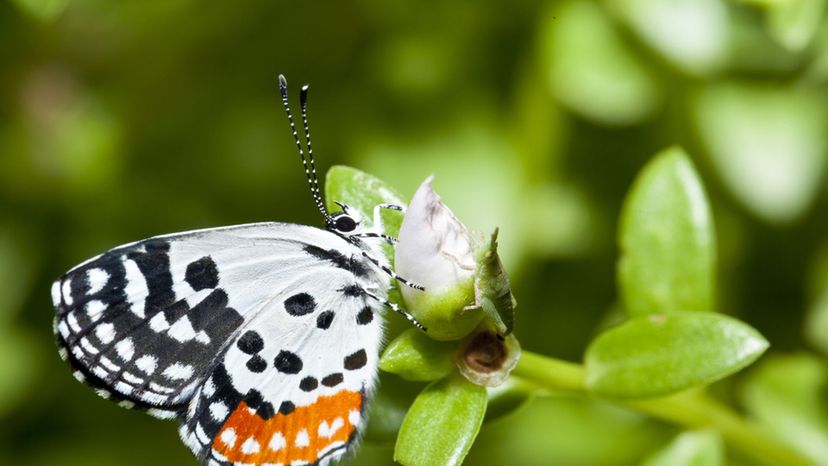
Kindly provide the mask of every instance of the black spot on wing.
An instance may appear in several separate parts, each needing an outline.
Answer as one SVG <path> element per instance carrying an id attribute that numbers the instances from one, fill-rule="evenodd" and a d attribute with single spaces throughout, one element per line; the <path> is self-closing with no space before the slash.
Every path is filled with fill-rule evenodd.
<path id="1" fill-rule="evenodd" d="M 257 413 L 262 419 L 267 420 L 273 417 L 275 413 L 275 410 L 271 402 L 264 402 L 256 409 Z"/>
<path id="2" fill-rule="evenodd" d="M 303 362 L 299 356 L 289 351 L 283 350 L 276 356 L 274 363 L 275 367 L 281 372 L 289 374 L 297 374 L 302 370 Z"/>
<path id="3" fill-rule="evenodd" d="M 260 392 L 252 388 L 245 397 L 244 400 L 248 407 L 256 410 L 256 412 L 262 419 L 267 420 L 271 418 L 275 413 L 274 407 L 270 402 L 266 402 Z"/>
<path id="4" fill-rule="evenodd" d="M 334 312 L 329 310 L 330 311 L 325 311 L 319 314 L 317 318 L 317 327 L 324 330 L 329 328 L 334 318 L 335 314 Z"/>
<path id="5" fill-rule="evenodd" d="M 219 288 L 214 290 L 198 304 L 189 311 L 187 315 L 190 319 L 194 328 L 197 330 L 204 329 L 211 338 L 218 337 L 223 339 L 228 336 L 242 324 L 244 319 L 241 316 L 235 309 L 228 307 L 229 297 L 223 289 Z"/>
<path id="6" fill-rule="evenodd" d="M 345 357 L 344 360 L 344 368 L 348 370 L 356 370 L 361 368 L 365 366 L 367 362 L 367 354 L 364 349 L 360 349 L 352 354 Z"/>
<path id="7" fill-rule="evenodd" d="M 366 325 L 373 321 L 373 312 L 370 307 L 366 306 L 357 314 L 356 320 L 359 325 Z"/>
<path id="8" fill-rule="evenodd" d="M 287 415 L 291 413 L 295 410 L 295 405 L 290 401 L 283 401 L 280 406 L 279 409 L 279 413 L 284 414 L 282 415 Z"/>
<path id="9" fill-rule="evenodd" d="M 255 330 L 249 330 L 244 333 L 237 343 L 238 348 L 243 352 L 247 354 L 255 354 L 259 352 L 263 349 L 264 343 L 260 335 Z"/>
<path id="10" fill-rule="evenodd" d="M 258 373 L 264 372 L 268 365 L 266 361 L 262 357 L 258 355 L 254 355 L 247 361 L 246 366 L 251 372 Z"/>
<path id="11" fill-rule="evenodd" d="M 316 307 L 316 303 L 313 297 L 306 293 L 298 293 L 286 299 L 284 303 L 285 309 L 290 315 L 297 316 L 305 315 L 313 312 Z"/>
<path id="12" fill-rule="evenodd" d="M 325 249 L 311 245 L 306 245 L 303 249 L 312 256 L 318 259 L 329 262 L 337 267 L 348 271 L 357 276 L 362 277 L 368 275 L 368 269 L 363 261 L 348 257 L 335 249 Z"/>
<path id="13" fill-rule="evenodd" d="M 208 289 L 217 288 L 219 281 L 218 270 L 216 264 L 210 256 L 206 256 L 188 264 L 185 275 L 185 279 L 192 288 L 197 291 L 204 289 Z"/>
<path id="14" fill-rule="evenodd" d="M 334 373 L 324 377 L 321 381 L 322 385 L 329 387 L 333 387 L 343 382 L 344 378 L 342 373 Z"/>
<path id="15" fill-rule="evenodd" d="M 302 379 L 299 386 L 302 391 L 309 392 L 315 390 L 318 386 L 318 382 L 316 378 L 309 376 Z"/>

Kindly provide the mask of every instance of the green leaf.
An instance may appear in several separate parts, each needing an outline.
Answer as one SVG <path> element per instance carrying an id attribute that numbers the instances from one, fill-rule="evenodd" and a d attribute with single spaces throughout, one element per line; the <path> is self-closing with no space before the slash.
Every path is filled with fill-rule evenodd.
<path id="1" fill-rule="evenodd" d="M 386 203 L 404 206 L 408 204 L 399 193 L 389 185 L 372 175 L 348 166 L 337 165 L 330 168 L 326 175 L 325 188 L 326 207 L 331 211 L 337 211 L 341 209 L 334 202 L 342 202 L 357 210 L 363 216 L 363 221 L 370 225 L 373 223 L 373 211 L 375 206 Z M 385 233 L 394 236 L 398 235 L 403 215 L 398 212 L 383 210 L 383 221 L 385 228 Z"/>
<path id="2" fill-rule="evenodd" d="M 679 435 L 665 447 L 643 462 L 641 466 L 723 466 L 725 462 L 722 441 L 720 435 L 714 431 L 704 430 L 706 431 L 697 431 L 685 432 Z"/>
<path id="3" fill-rule="evenodd" d="M 585 357 L 585 383 L 588 390 L 599 395 L 615 398 L 638 398 L 658 396 L 713 382 L 736 372 L 751 363 L 767 349 L 768 343 L 756 330 L 741 321 L 715 313 L 676 312 L 665 314 L 656 314 L 630 320 L 599 335 L 587 349 Z"/>
<path id="4" fill-rule="evenodd" d="M 662 423 L 655 422 L 635 411 L 589 397 L 551 396 L 538 396 L 529 405 L 503 420 L 485 425 L 465 463 L 471 465 L 536 466 L 611 466 L 634 465 L 649 452 L 666 442 L 669 438 L 670 429 Z"/>
<path id="5" fill-rule="evenodd" d="M 771 357 L 751 373 L 742 391 L 742 400 L 749 413 L 771 432 L 775 434 L 801 453 L 811 458 L 815 464 L 828 465 L 828 400 L 824 397 L 828 390 L 828 371 L 825 362 L 809 354 Z"/>
<path id="6" fill-rule="evenodd" d="M 819 29 L 825 8 L 825 0 L 810 0 L 766 1 L 759 0 L 759 3 L 766 3 L 766 25 L 769 35 L 791 52 L 799 52 L 807 48 Z"/>
<path id="7" fill-rule="evenodd" d="M 407 330 L 391 342 L 387 346 L 381 357 L 379 365 L 382 370 L 398 375 L 408 381 L 433 381 L 447 376 L 454 368 L 454 364 L 451 359 L 451 354 L 457 343 L 436 341 L 418 329 L 411 328 Z"/>
<path id="8" fill-rule="evenodd" d="M 708 74 L 720 68 L 726 60 L 730 42 L 728 36 L 732 32 L 726 5 L 720 0 L 617 0 L 605 3 L 609 9 L 614 12 L 650 47 L 658 52 L 673 64 L 690 73 L 702 75 Z"/>
<path id="9" fill-rule="evenodd" d="M 461 464 L 477 435 L 486 412 L 487 402 L 487 394 L 484 388 L 471 383 L 458 375 L 433 382 L 425 388 L 412 405 L 401 427 L 394 453 L 394 460 L 405 466 L 456 465 Z"/>
<path id="10" fill-rule="evenodd" d="M 638 56 L 629 48 L 600 6 L 590 1 L 571 1 L 554 6 L 543 20 L 540 48 L 543 60 L 548 62 L 548 81 L 553 94 L 571 110 L 597 123 L 613 125 L 629 125 L 638 123 L 653 113 L 661 104 L 661 96 L 653 75 Z"/>
<path id="11" fill-rule="evenodd" d="M 408 382 L 392 374 L 379 372 L 379 388 L 370 399 L 368 423 L 365 432 L 365 441 L 393 446 L 408 409 L 425 386 L 421 384 Z"/>
<path id="12" fill-rule="evenodd" d="M 488 423 L 513 413 L 521 408 L 534 398 L 534 394 L 538 391 L 537 385 L 517 377 L 509 377 L 504 383 L 496 387 L 487 388 L 488 400 L 484 423 Z"/>
<path id="13" fill-rule="evenodd" d="M 824 186 L 828 141 L 825 130 L 828 125 L 828 114 L 825 96 L 803 87 L 787 88 L 774 85 L 762 86 L 743 83 L 726 83 L 710 86 L 699 93 L 696 105 L 696 116 L 701 137 L 708 149 L 713 166 L 733 195 L 757 216 L 769 222 L 784 223 L 796 219 L 808 209 Z"/>
<path id="14" fill-rule="evenodd" d="M 621 255 L 618 265 L 618 277 L 627 313 L 632 316 L 681 310 L 714 310 L 714 291 L 716 248 L 712 217 L 703 186 L 690 160 L 681 148 L 673 147 L 660 153 L 644 167 L 627 196 L 622 212 L 619 236 Z"/>

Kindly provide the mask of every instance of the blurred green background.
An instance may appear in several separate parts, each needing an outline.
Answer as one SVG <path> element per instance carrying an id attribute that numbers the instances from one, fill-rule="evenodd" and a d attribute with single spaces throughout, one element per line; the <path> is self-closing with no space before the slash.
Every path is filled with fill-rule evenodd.
<path id="1" fill-rule="evenodd" d="M 621 202 L 636 172 L 658 150 L 676 143 L 688 150 L 700 171 L 713 205 L 719 245 L 719 309 L 754 325 L 773 345 L 757 366 L 713 387 L 715 392 L 758 419 L 773 419 L 817 457 L 828 458 L 828 417 L 824 355 L 828 353 L 828 199 L 825 170 L 828 157 L 828 23 L 824 0 L 647 0 L 530 2 L 393 1 L 241 2 L 54 0 L 1 0 L 0 5 L 0 448 L 1 465 L 194 465 L 174 426 L 102 400 L 73 379 L 58 357 L 52 339 L 49 283 L 74 264 L 119 244 L 166 232 L 268 220 L 318 224 L 278 96 L 276 74 L 285 73 L 296 97 L 300 83 L 311 83 L 310 115 L 320 171 L 341 162 L 381 176 L 409 197 L 426 175 L 436 174 L 435 189 L 466 224 L 487 231 L 500 225 L 502 252 L 519 303 L 516 333 L 525 349 L 575 361 L 615 306 L 616 228 Z M 603 403 L 553 396 L 483 428 L 466 464 L 634 465 L 678 431 L 672 427 Z M 367 441 L 354 464 L 391 464 L 391 443 Z"/>

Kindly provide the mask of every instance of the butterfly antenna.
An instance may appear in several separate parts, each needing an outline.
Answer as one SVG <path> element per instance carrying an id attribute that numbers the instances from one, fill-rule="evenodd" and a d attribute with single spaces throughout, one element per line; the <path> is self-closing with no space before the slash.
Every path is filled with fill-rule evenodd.
<path id="1" fill-rule="evenodd" d="M 316 177 L 315 172 L 315 165 L 313 168 L 313 178 L 308 163 L 305 157 L 301 142 L 298 135 L 290 109 L 288 101 L 287 84 L 286 78 L 283 75 L 279 75 L 279 85 L 283 103 L 285 108 L 290 125 L 305 172 L 308 183 L 311 193 L 318 208 L 325 219 L 326 223 L 330 222 L 331 218 L 324 206 L 318 188 L 318 183 L 313 183 Z M 307 124 L 305 116 L 304 104 L 302 104 L 303 121 L 304 119 L 307 134 Z M 308 151 L 310 155 L 310 142 L 308 138 Z M 303 94 L 306 94 L 306 85 L 303 89 Z M 313 160 L 311 157 L 311 163 L 313 166 Z"/>
<path id="2" fill-rule="evenodd" d="M 301 113 L 305 134 L 308 157 L 311 167 L 311 173 L 313 181 L 312 191 L 317 204 L 321 209 L 323 208 L 322 197 L 319 187 L 314 158 L 313 157 L 311 139 L 307 114 L 307 98 L 309 86 L 307 84 L 302 86 L 300 93 L 300 101 Z"/>

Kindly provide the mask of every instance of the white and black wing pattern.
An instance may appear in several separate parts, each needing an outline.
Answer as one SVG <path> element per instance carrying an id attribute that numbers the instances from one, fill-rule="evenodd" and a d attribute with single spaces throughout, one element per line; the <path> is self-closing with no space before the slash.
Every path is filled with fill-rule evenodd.
<path id="1" fill-rule="evenodd" d="M 362 290 L 371 288 L 376 296 L 384 299 L 389 281 L 363 258 L 361 249 L 329 231 L 294 224 L 260 223 L 161 236 L 115 248 L 70 270 L 53 284 L 52 295 L 56 309 L 55 332 L 62 356 L 70 362 L 77 378 L 95 387 L 102 396 L 118 401 L 125 406 L 142 408 L 159 417 L 184 416 L 196 391 L 203 398 L 211 381 L 218 391 L 223 371 L 238 390 L 246 386 L 241 377 L 233 381 L 241 364 L 251 373 L 274 374 L 275 360 L 251 356 L 240 363 L 238 353 L 245 344 L 253 344 L 242 332 L 262 327 L 259 337 L 268 342 L 290 342 L 302 354 L 321 345 L 333 346 L 339 335 L 309 332 L 294 320 L 320 319 L 313 329 L 332 319 L 329 325 L 346 320 L 325 312 L 358 312 L 364 308 L 335 304 L 352 299 L 366 301 Z M 259 393 L 275 393 L 270 385 L 282 383 L 278 377 L 268 376 L 248 383 L 260 383 Z M 379 345 L 380 325 L 371 325 L 374 334 Z M 375 358 L 377 349 L 370 346 L 371 357 Z M 372 374 L 363 381 L 370 388 Z M 319 303 L 329 304 L 330 309 L 321 309 Z"/>
<path id="2" fill-rule="evenodd" d="M 381 304 L 359 292 L 359 288 L 341 281 L 340 274 L 326 268 L 318 269 L 297 287 L 280 295 L 280 299 L 302 293 L 314 297 L 315 309 L 303 308 L 301 313 L 286 313 L 280 303 L 252 318 L 227 349 L 191 401 L 187 415 L 180 428 L 181 438 L 204 463 L 210 466 L 237 464 L 325 464 L 340 457 L 354 441 L 365 416 L 365 407 L 374 385 L 382 330 L 380 319 L 374 317 Z M 333 288 L 341 291 L 336 293 L 324 292 Z"/>

